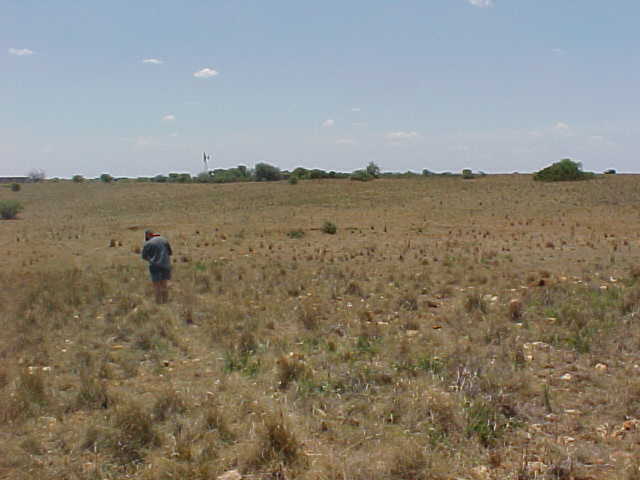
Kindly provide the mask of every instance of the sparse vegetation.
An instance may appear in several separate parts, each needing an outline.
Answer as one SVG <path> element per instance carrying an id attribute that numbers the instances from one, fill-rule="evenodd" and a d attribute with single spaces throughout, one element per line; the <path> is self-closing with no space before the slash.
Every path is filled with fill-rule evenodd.
<path id="1" fill-rule="evenodd" d="M 321 229 L 324 233 L 332 235 L 337 233 L 337 227 L 333 222 L 329 221 L 325 221 Z"/>
<path id="2" fill-rule="evenodd" d="M 21 185 L 18 183 L 12 183 L 10 187 L 11 191 L 14 192 L 19 192 L 21 189 Z"/>
<path id="3" fill-rule="evenodd" d="M 77 175 L 73 175 L 72 180 L 75 183 L 83 183 L 85 179 L 84 178 L 82 175 L 76 174 Z"/>
<path id="4" fill-rule="evenodd" d="M 596 478 L 604 480 L 632 477 L 640 419 L 640 389 L 634 360 L 640 340 L 640 249 L 635 228 L 640 192 L 637 176 L 614 175 L 597 182 L 579 182 L 550 189 L 525 175 L 486 176 L 482 181 L 460 182 L 460 175 L 403 176 L 401 181 L 382 176 L 374 182 L 306 181 L 298 189 L 268 182 L 218 186 L 119 182 L 116 189 L 88 181 L 80 190 L 72 182 L 44 183 L 28 187 L 28 219 L 2 224 L 0 239 L 4 254 L 0 276 L 0 428 L 0 477 L 48 480 L 60 478 L 211 479 L 236 469 L 243 478 L 434 478 Z M 156 306 L 139 250 L 146 224 L 160 227 L 175 248 L 171 303 Z M 324 235 L 323 219 L 340 226 L 339 236 Z M 2 188 L 0 202 L 17 196 Z"/>
<path id="5" fill-rule="evenodd" d="M 15 200 L 0 200 L 0 217 L 6 220 L 11 219 L 15 219 L 19 213 L 23 210 L 23 205 L 19 201 Z"/>

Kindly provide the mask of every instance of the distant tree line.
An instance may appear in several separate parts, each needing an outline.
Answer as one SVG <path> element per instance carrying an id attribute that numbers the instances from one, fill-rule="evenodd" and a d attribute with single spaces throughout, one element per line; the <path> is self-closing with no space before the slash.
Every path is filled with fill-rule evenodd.
<path id="1" fill-rule="evenodd" d="M 245 182 L 262 182 L 288 180 L 292 185 L 301 180 L 328 179 L 349 179 L 355 181 L 369 181 L 381 178 L 407 178 L 441 176 L 450 177 L 459 177 L 463 179 L 473 179 L 486 176 L 482 171 L 474 172 L 470 169 L 463 169 L 459 174 L 447 171 L 438 173 L 424 168 L 421 173 L 411 171 L 401 172 L 382 172 L 379 166 L 371 161 L 365 168 L 356 170 L 350 173 L 312 169 L 298 167 L 290 171 L 281 169 L 276 166 L 265 163 L 259 163 L 252 169 L 244 165 L 226 169 L 220 168 L 202 172 L 195 176 L 188 173 L 178 173 L 174 172 L 167 175 L 160 174 L 152 177 L 139 177 L 134 180 L 140 182 L 167 183 L 222 183 Z M 595 174 L 591 172 L 584 172 L 580 163 L 568 159 L 564 159 L 534 173 L 533 178 L 537 181 L 573 181 L 594 178 Z M 117 181 L 132 180 L 128 178 L 116 178 L 106 172 L 94 180 L 106 183 L 111 183 Z M 74 175 L 72 180 L 77 183 L 82 183 L 86 179 L 81 175 Z M 39 172 L 30 172 L 30 176 L 35 182 Z M 609 174 L 616 174 L 615 169 L 609 169 L 602 173 Z M 40 179 L 45 175 L 41 172 Z"/>

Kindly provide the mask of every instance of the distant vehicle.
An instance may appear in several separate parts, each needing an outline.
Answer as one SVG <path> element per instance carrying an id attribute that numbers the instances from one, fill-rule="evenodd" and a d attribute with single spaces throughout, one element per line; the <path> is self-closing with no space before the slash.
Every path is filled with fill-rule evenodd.
<path id="1" fill-rule="evenodd" d="M 615 174 L 617 173 L 615 169 L 608 169 L 604 171 L 604 174 Z"/>

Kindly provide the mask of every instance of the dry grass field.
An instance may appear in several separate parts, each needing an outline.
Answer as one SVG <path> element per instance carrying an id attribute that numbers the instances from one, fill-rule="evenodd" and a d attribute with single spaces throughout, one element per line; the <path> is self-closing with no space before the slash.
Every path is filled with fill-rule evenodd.
<path id="1" fill-rule="evenodd" d="M 216 185 L 56 183 L 28 184 L 19 193 L 0 188 L 0 199 L 19 199 L 25 207 L 17 220 L 0 221 L 0 479 L 214 479 L 234 469 L 244 479 L 521 479 L 640 479 L 640 176 L 613 175 L 586 182 L 541 184 L 524 175 L 499 175 L 469 180 L 441 177 L 354 182 L 337 180 Z M 145 228 L 157 229 L 171 241 L 174 251 L 174 276 L 169 304 L 155 306 L 146 266 L 139 254 Z M 335 235 L 322 231 L 327 220 L 338 226 Z"/>

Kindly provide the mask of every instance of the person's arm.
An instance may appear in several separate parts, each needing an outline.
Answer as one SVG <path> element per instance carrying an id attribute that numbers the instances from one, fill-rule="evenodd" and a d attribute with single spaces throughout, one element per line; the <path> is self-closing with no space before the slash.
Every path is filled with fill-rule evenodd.
<path id="1" fill-rule="evenodd" d="M 143 260 L 149 260 L 150 254 L 150 246 L 149 244 L 145 244 L 143 247 L 141 256 Z"/>
<path id="2" fill-rule="evenodd" d="M 171 257 L 172 255 L 172 250 L 171 246 L 168 241 L 167 243 L 167 247 L 168 253 Z"/>

